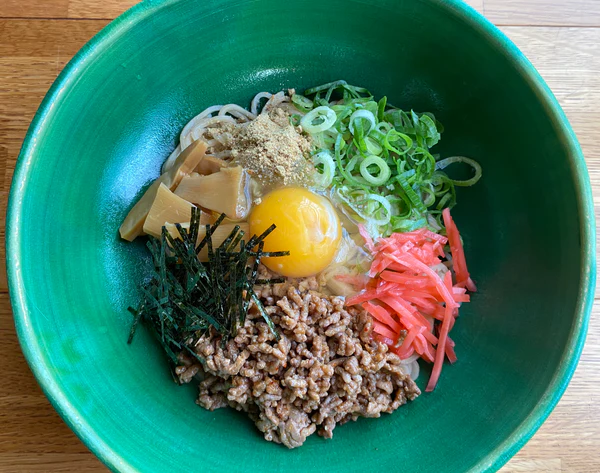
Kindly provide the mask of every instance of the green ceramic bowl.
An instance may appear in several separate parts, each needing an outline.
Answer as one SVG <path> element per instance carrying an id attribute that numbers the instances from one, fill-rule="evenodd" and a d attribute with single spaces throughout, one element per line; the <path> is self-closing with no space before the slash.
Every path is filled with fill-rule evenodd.
<path id="1" fill-rule="evenodd" d="M 155 472 L 225 471 L 298 472 L 340 471 L 473 472 L 496 470 L 514 454 L 543 422 L 563 392 L 573 372 L 583 344 L 593 295 L 595 273 L 594 224 L 591 192 L 583 156 L 565 116 L 540 76 L 512 43 L 473 10 L 456 1 L 429 0 L 227 1 L 165 0 L 138 5 L 108 26 L 76 55 L 54 84 L 31 125 L 18 163 L 11 193 L 7 226 L 10 289 L 19 338 L 33 372 L 58 412 L 93 452 L 113 470 Z M 139 300 L 138 286 L 150 268 L 143 242 L 120 242 L 116 230 L 134 201 L 159 172 L 160 165 L 176 144 L 179 129 L 198 111 L 211 104 L 229 102 L 247 104 L 256 91 L 302 88 L 340 78 L 365 86 L 402 107 L 435 112 L 446 127 L 439 151 L 444 155 L 463 154 L 477 158 L 484 167 L 484 179 L 474 188 L 461 189 L 454 214 L 463 234 L 471 270 L 480 290 L 463 310 L 454 332 L 459 363 L 445 368 L 438 389 L 394 413 L 337 427 L 333 440 L 311 437 L 303 447 L 292 451 L 264 441 L 249 420 L 230 409 L 207 412 L 194 404 L 195 387 L 178 387 L 171 381 L 163 356 L 149 335 L 142 330 L 132 346 L 125 344 L 131 320 L 126 308 Z"/>

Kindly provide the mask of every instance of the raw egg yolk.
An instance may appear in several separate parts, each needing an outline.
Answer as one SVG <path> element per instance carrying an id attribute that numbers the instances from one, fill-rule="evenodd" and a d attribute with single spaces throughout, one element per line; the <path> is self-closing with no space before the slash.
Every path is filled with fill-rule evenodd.
<path id="1" fill-rule="evenodd" d="M 261 235 L 270 225 L 275 224 L 276 228 L 264 241 L 264 252 L 290 251 L 288 256 L 266 258 L 261 259 L 267 268 L 283 276 L 298 278 L 314 275 L 326 268 L 334 258 L 339 245 L 342 233 L 341 225 L 337 213 L 329 200 L 305 189 L 294 187 L 289 187 L 272 191 L 263 198 L 261 203 L 254 208 L 249 217 L 250 233 L 254 235 Z"/>

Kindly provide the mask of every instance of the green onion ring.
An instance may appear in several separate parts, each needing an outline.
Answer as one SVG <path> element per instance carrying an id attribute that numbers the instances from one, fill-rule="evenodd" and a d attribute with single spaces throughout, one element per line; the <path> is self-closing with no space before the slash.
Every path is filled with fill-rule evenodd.
<path id="1" fill-rule="evenodd" d="M 312 157 L 313 163 L 315 167 L 320 164 L 323 164 L 323 174 L 317 172 L 318 176 L 314 183 L 319 187 L 324 188 L 328 188 L 331 184 L 334 176 L 335 170 L 335 163 L 331 154 L 329 151 L 323 150 Z"/>
<path id="2" fill-rule="evenodd" d="M 372 129 L 376 127 L 376 121 L 375 117 L 373 113 L 367 110 L 362 109 L 356 111 L 350 116 L 349 125 L 349 129 L 352 134 L 354 134 L 355 127 L 354 122 L 360 118 L 365 119 L 369 122 L 370 125 L 368 129 L 364 131 L 364 136 L 367 136 Z"/>
<path id="3" fill-rule="evenodd" d="M 478 162 L 472 159 L 462 156 L 454 156 L 442 160 L 436 163 L 435 168 L 437 170 L 443 170 L 448 166 L 454 163 L 462 162 L 472 167 L 475 171 L 475 175 L 471 179 L 465 180 L 454 180 L 450 179 L 453 184 L 457 186 L 462 186 L 467 187 L 472 186 L 478 182 L 482 176 L 482 169 Z"/>
<path id="4" fill-rule="evenodd" d="M 406 154 L 412 147 L 413 143 L 412 139 L 407 135 L 403 133 L 398 132 L 394 129 L 390 129 L 385 136 L 383 140 L 383 145 L 388 149 L 396 153 L 401 156 Z M 395 140 L 390 140 L 390 137 L 400 138 L 404 141 L 406 145 L 406 149 L 403 151 L 401 151 L 392 145 L 391 145 L 390 141 L 397 141 Z"/>
<path id="5" fill-rule="evenodd" d="M 320 106 L 308 112 L 301 120 L 300 125 L 305 132 L 312 133 L 318 133 L 327 130 L 333 126 L 337 119 L 337 115 L 332 109 L 327 106 Z M 321 119 L 321 122 L 315 125 L 313 121 Z"/>
<path id="6" fill-rule="evenodd" d="M 391 219 L 391 204 L 386 198 L 376 194 L 368 194 L 367 199 L 371 201 L 375 201 L 381 204 L 382 209 L 385 210 L 385 215 L 382 219 L 378 219 L 368 218 L 372 221 L 377 225 L 385 225 L 389 223 Z"/>
<path id="7" fill-rule="evenodd" d="M 387 182 L 391 175 L 391 170 L 385 161 L 380 157 L 373 155 L 369 155 L 360 163 L 360 173 L 367 182 L 375 186 L 382 186 Z M 369 165 L 374 165 L 378 167 L 379 171 L 377 175 L 371 174 L 368 169 Z"/>

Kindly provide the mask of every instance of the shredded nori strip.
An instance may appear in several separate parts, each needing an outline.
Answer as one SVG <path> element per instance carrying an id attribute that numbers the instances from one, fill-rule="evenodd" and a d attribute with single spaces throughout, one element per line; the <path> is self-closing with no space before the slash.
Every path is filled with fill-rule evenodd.
<path id="1" fill-rule="evenodd" d="M 274 224 L 261 235 L 254 235 L 246 242 L 239 226 L 235 226 L 231 233 L 219 247 L 215 248 L 212 241 L 212 234 L 225 218 L 224 213 L 212 226 L 206 225 L 206 236 L 196 245 L 200 231 L 200 209 L 192 207 L 189 231 L 179 224 L 175 225 L 182 238 L 174 238 L 163 226 L 161 238 L 150 237 L 147 246 L 152 255 L 154 270 L 151 281 L 142 287 L 143 298 L 137 308 L 128 307 L 134 318 L 127 343 L 132 341 L 140 321 L 148 327 L 162 346 L 173 367 L 178 363 L 177 354 L 185 350 L 198 358 L 190 347 L 212 328 L 221 335 L 223 343 L 235 336 L 239 328 L 244 324 L 251 300 L 278 341 L 280 337 L 254 290 L 255 286 L 284 282 L 282 278 L 258 279 L 258 268 L 262 257 L 289 256 L 287 251 L 263 252 L 264 240 L 275 228 Z M 200 262 L 197 256 L 206 245 L 210 260 L 206 263 Z"/>

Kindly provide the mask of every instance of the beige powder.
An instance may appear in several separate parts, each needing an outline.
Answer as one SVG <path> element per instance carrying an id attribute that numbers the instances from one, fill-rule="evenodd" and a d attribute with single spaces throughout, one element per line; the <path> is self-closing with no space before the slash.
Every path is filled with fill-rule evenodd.
<path id="1" fill-rule="evenodd" d="M 271 112 L 261 114 L 254 120 L 238 128 L 233 142 L 232 157 L 234 162 L 241 165 L 251 176 L 265 184 L 301 184 L 309 178 L 311 169 L 308 162 L 307 157 L 311 147 L 310 139 L 302 134 L 293 126 L 289 122 L 289 117 L 286 112 L 280 109 L 276 109 Z"/>

